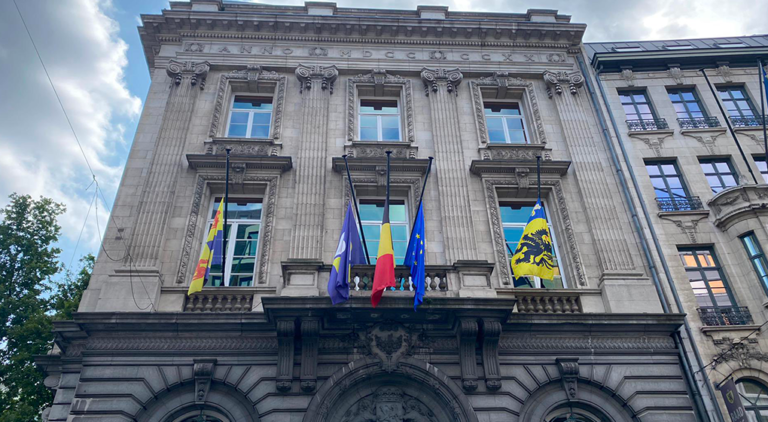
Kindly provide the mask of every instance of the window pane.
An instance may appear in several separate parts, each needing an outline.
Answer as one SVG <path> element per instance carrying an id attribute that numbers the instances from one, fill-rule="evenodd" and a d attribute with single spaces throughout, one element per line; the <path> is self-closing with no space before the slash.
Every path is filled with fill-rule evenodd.
<path id="1" fill-rule="evenodd" d="M 360 124 L 361 128 L 376 128 L 377 126 L 377 117 L 375 116 L 360 116 Z"/>
<path id="2" fill-rule="evenodd" d="M 374 141 L 378 140 L 378 136 L 377 129 L 375 128 L 361 128 L 360 133 L 360 140 L 370 141 Z"/>
<path id="3" fill-rule="evenodd" d="M 638 93 L 640 94 L 633 94 L 632 96 L 634 101 L 638 103 L 640 103 L 647 102 L 647 101 L 644 94 L 642 93 Z"/>
<path id="4" fill-rule="evenodd" d="M 393 240 L 409 240 L 408 238 L 407 231 L 407 227 L 403 225 L 391 225 L 391 229 L 392 235 Z"/>
<path id="5" fill-rule="evenodd" d="M 376 224 L 377 225 L 367 225 L 363 224 L 363 231 L 365 235 L 367 241 L 371 241 L 371 240 L 375 241 L 379 239 L 380 233 L 380 225 Z"/>
<path id="6" fill-rule="evenodd" d="M 365 113 L 388 114 L 398 114 L 398 102 L 395 100 L 361 100 L 360 105 L 360 112 Z"/>
<path id="7" fill-rule="evenodd" d="M 666 176 L 675 175 L 677 174 L 676 168 L 675 168 L 674 164 L 662 164 L 661 167 L 662 171 Z"/>
<path id="8" fill-rule="evenodd" d="M 744 96 L 743 92 L 739 89 L 731 89 L 730 91 L 729 89 L 730 95 L 734 98 L 739 99 L 744 98 Z"/>
<path id="9" fill-rule="evenodd" d="M 489 136 L 489 142 L 494 143 L 506 143 L 506 137 L 505 139 L 504 131 L 500 130 L 489 130 L 488 134 Z"/>
<path id="10" fill-rule="evenodd" d="M 235 244 L 234 255 L 239 256 L 255 256 L 256 254 L 258 242 L 256 240 L 250 241 L 242 241 L 238 240 Z"/>
<path id="11" fill-rule="evenodd" d="M 749 235 L 742 238 L 745 246 L 750 256 L 753 256 L 758 254 L 759 253 L 757 248 L 755 244 L 754 235 Z"/>
<path id="12" fill-rule="evenodd" d="M 484 109 L 485 115 L 520 115 L 520 109 L 518 104 L 502 104 L 484 103 Z"/>
<path id="13" fill-rule="evenodd" d="M 396 116 L 383 116 L 381 117 L 382 127 L 385 128 L 398 128 L 399 126 L 398 122 L 399 118 Z"/>
<path id="14" fill-rule="evenodd" d="M 259 235 L 259 231 L 260 225 L 258 224 L 239 224 L 237 228 L 237 239 L 257 240 Z"/>
<path id="15" fill-rule="evenodd" d="M 521 119 L 513 118 L 507 118 L 506 121 L 507 125 L 510 130 L 515 129 L 522 130 L 523 128 L 523 123 Z"/>
<path id="16" fill-rule="evenodd" d="M 527 224 L 529 218 L 533 210 L 533 206 L 518 205 L 518 206 L 507 205 L 500 207 L 501 217 L 503 223 L 516 223 Z"/>
<path id="17" fill-rule="evenodd" d="M 246 257 L 242 258 L 233 258 L 231 266 L 231 273 L 242 273 L 251 274 L 254 272 L 255 264 L 255 258 L 251 257 Z"/>
<path id="18" fill-rule="evenodd" d="M 259 220 L 261 216 L 262 204 L 253 202 L 242 202 L 238 203 L 237 200 L 230 199 L 227 205 L 227 216 L 228 220 L 235 220 L 239 219 L 252 220 Z M 218 198 L 211 217 L 213 219 L 216 211 L 217 211 L 219 198 Z"/>
<path id="19" fill-rule="evenodd" d="M 700 163 L 701 167 L 705 174 L 710 174 L 715 172 L 714 166 L 710 163 Z"/>
<path id="20" fill-rule="evenodd" d="M 724 187 L 730 187 L 737 186 L 736 180 L 735 180 L 734 176 L 728 175 L 723 175 L 722 178 L 723 179 Z"/>
<path id="21" fill-rule="evenodd" d="M 227 135 L 229 137 L 245 137 L 247 133 L 247 125 L 241 124 L 231 124 Z"/>
<path id="22" fill-rule="evenodd" d="M 406 222 L 406 214 L 405 205 L 401 204 L 394 204 L 390 203 L 390 222 Z M 382 207 L 383 209 L 383 204 Z"/>
<path id="23" fill-rule="evenodd" d="M 400 139 L 400 133 L 399 128 L 386 128 L 382 129 L 382 140 L 387 141 L 399 141 Z"/>
<path id="24" fill-rule="evenodd" d="M 509 132 L 510 143 L 516 143 L 521 144 L 526 143 L 525 136 L 524 132 L 521 130 L 514 130 Z"/>
<path id="25" fill-rule="evenodd" d="M 231 115 L 230 123 L 233 124 L 247 124 L 248 120 L 249 113 L 241 112 L 233 112 Z"/>
<path id="26" fill-rule="evenodd" d="M 660 174 L 658 166 L 654 164 L 648 164 L 647 163 L 646 168 L 650 176 L 658 175 Z"/>
<path id="27" fill-rule="evenodd" d="M 250 138 L 268 138 L 269 136 L 269 126 L 267 125 L 257 125 L 252 127 L 251 134 Z"/>
<path id="28" fill-rule="evenodd" d="M 486 120 L 487 126 L 489 130 L 503 130 L 503 123 L 501 119 L 497 118 L 487 118 Z"/>
<path id="29" fill-rule="evenodd" d="M 713 163 L 715 164 L 717 170 L 722 173 L 730 173 L 730 169 L 729 165 L 725 162 L 717 162 Z"/>
<path id="30" fill-rule="evenodd" d="M 383 215 L 383 206 L 378 208 L 377 204 L 369 203 L 361 203 L 359 206 L 360 217 L 362 221 L 374 221 L 381 222 Z"/>
<path id="31" fill-rule="evenodd" d="M 674 102 L 676 101 L 680 101 L 680 96 L 678 93 L 674 92 L 670 92 L 669 94 L 670 100 Z"/>
<path id="32" fill-rule="evenodd" d="M 272 99 L 258 98 L 254 98 L 236 97 L 234 101 L 233 108 L 236 109 L 261 110 L 272 110 Z"/>
<path id="33" fill-rule="evenodd" d="M 253 119 L 252 121 L 254 125 L 266 125 L 270 124 L 271 118 L 271 113 L 253 113 Z"/>

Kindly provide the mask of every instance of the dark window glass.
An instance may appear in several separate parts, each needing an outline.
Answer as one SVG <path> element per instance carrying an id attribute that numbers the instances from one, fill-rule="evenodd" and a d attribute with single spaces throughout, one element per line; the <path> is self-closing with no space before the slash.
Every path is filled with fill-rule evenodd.
<path id="1" fill-rule="evenodd" d="M 747 118 L 755 116 L 757 114 L 751 102 L 744 89 L 740 87 L 719 87 L 718 90 L 720 97 L 730 117 L 741 118 Z"/>
<path id="2" fill-rule="evenodd" d="M 655 118 L 655 114 L 649 102 L 645 91 L 620 91 L 619 96 L 626 115 L 627 120 L 648 120 L 653 121 Z"/>
<path id="3" fill-rule="evenodd" d="M 646 162 L 646 167 L 653 186 L 657 198 L 669 199 L 674 202 L 677 200 L 684 203 L 689 196 L 687 188 L 680 174 L 676 163 L 672 161 L 663 161 L 659 162 Z"/>
<path id="4" fill-rule="evenodd" d="M 227 239 L 225 261 L 229 278 L 228 284 L 223 282 L 221 265 L 212 265 L 205 286 L 221 287 L 226 285 L 231 286 L 252 286 L 254 277 L 258 246 L 262 211 L 262 203 L 257 199 L 230 199 L 227 205 L 227 224 L 224 231 Z M 214 199 L 203 242 L 207 242 L 207 236 L 216 214 L 221 198 Z"/>
<path id="5" fill-rule="evenodd" d="M 700 165 L 714 194 L 717 193 L 727 188 L 737 186 L 738 184 L 738 176 L 735 172 L 728 158 L 718 158 L 716 159 L 700 159 Z"/>
<path id="6" fill-rule="evenodd" d="M 696 298 L 698 306 L 702 308 L 731 308 L 735 306 L 727 281 L 724 276 L 712 249 L 710 248 L 702 248 L 688 249 L 679 249 L 679 254 L 687 274 L 692 289 Z"/>
<path id="7" fill-rule="evenodd" d="M 768 291 L 768 262 L 755 234 L 753 233 L 749 233 L 742 236 L 741 237 L 742 242 L 759 280 L 764 288 Z"/>
<path id="8" fill-rule="evenodd" d="M 707 115 L 694 89 L 690 88 L 688 89 L 678 89 L 668 90 L 669 97 L 675 109 L 678 118 L 685 119 L 691 119 L 707 117 Z"/>
<path id="9" fill-rule="evenodd" d="M 768 166 L 765 159 L 765 156 L 755 156 L 754 159 L 755 163 L 763 177 L 765 183 L 768 183 Z"/>

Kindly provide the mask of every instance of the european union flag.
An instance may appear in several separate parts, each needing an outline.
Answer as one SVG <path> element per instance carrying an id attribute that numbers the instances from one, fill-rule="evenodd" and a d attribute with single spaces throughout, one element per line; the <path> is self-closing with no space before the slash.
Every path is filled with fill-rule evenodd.
<path id="1" fill-rule="evenodd" d="M 425 226 L 423 210 L 423 205 L 420 204 L 416 220 L 411 235 L 405 256 L 404 265 L 409 266 L 415 293 L 414 300 L 414 311 L 416 311 L 418 306 L 422 303 L 425 292 Z"/>
<path id="2" fill-rule="evenodd" d="M 345 302 L 349 299 L 349 282 L 351 275 L 351 269 L 352 265 L 365 264 L 366 260 L 364 251 L 360 236 L 353 213 L 352 204 L 350 203 L 347 210 L 338 245 L 333 261 L 330 277 L 328 284 L 328 292 L 334 305 Z"/>

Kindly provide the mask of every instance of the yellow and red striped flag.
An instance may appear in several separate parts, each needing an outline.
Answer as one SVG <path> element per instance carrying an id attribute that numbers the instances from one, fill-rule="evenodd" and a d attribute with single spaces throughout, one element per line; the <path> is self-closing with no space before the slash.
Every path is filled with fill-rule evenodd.
<path id="1" fill-rule="evenodd" d="M 211 265 L 222 265 L 222 255 L 221 250 L 224 233 L 223 220 L 224 198 L 222 198 L 209 233 L 191 282 L 188 292 L 189 295 L 202 291 L 205 281 L 209 276 Z"/>

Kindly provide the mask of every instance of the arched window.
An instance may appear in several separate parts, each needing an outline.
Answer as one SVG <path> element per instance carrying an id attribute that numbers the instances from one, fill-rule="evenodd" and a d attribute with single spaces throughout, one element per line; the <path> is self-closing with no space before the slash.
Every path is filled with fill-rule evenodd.
<path id="1" fill-rule="evenodd" d="M 229 419 L 220 413 L 212 410 L 204 409 L 196 410 L 185 412 L 180 416 L 173 416 L 166 421 L 168 422 L 229 422 Z"/>
<path id="2" fill-rule="evenodd" d="M 768 389 L 762 384 L 748 379 L 744 379 L 736 382 L 737 391 L 739 392 L 749 420 L 751 422 L 768 422 Z"/>
<path id="3" fill-rule="evenodd" d="M 544 419 L 547 422 L 609 422 L 610 420 L 597 410 L 582 404 L 577 404 L 576 406 L 564 405 L 549 413 L 548 417 Z"/>

